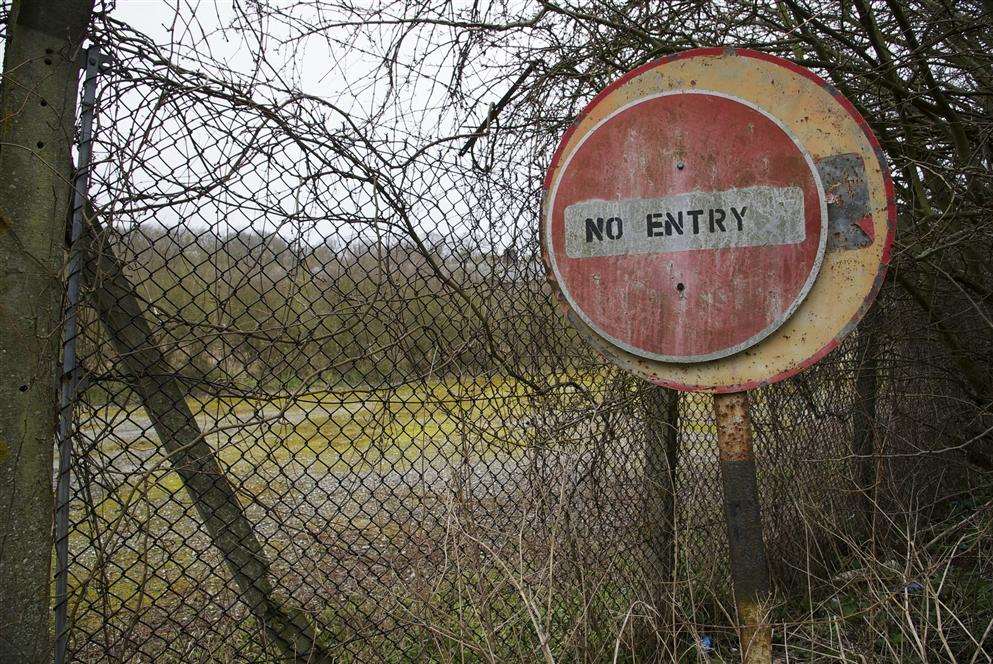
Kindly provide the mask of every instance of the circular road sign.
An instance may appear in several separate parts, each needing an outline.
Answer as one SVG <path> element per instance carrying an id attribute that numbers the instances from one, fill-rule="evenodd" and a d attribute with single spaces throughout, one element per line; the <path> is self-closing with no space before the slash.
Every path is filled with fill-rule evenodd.
<path id="1" fill-rule="evenodd" d="M 892 242 L 895 216 L 891 186 L 877 142 L 852 105 L 816 75 L 785 60 L 752 51 L 727 49 L 696 49 L 651 63 L 624 75 L 594 98 L 563 138 L 546 176 L 541 237 L 547 270 L 572 321 L 599 350 L 625 368 L 662 385 L 693 391 L 732 392 L 786 379 L 821 358 L 858 322 L 879 289 Z"/>

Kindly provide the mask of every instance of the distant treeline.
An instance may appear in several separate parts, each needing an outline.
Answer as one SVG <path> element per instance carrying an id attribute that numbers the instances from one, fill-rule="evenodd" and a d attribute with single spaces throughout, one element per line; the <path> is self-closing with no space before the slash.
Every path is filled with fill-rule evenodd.
<path id="1" fill-rule="evenodd" d="M 160 341 L 173 367 L 194 390 L 216 391 L 218 385 L 241 389 L 309 384 L 373 385 L 433 375 L 476 374 L 516 367 L 529 371 L 551 371 L 581 345 L 552 303 L 539 260 L 535 255 L 519 256 L 513 248 L 499 252 L 459 247 L 431 238 L 419 246 L 410 240 L 334 236 L 324 242 L 289 241 L 280 234 L 241 230 L 218 234 L 214 229 L 144 225 L 116 235 L 114 250 L 124 261 L 154 329 L 165 330 Z M 88 339 L 89 351 L 83 354 L 93 375 L 114 374 L 113 350 L 104 339 Z"/>

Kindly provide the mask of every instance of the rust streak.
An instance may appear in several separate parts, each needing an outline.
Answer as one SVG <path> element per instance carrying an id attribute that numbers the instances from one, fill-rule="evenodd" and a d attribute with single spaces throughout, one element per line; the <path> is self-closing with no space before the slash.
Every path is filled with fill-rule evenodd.
<path id="1" fill-rule="evenodd" d="M 719 456 L 721 462 L 734 461 L 749 461 L 754 458 L 752 442 L 751 426 L 748 410 L 748 398 L 747 391 L 727 394 L 715 394 L 714 398 L 716 425 L 718 434 Z"/>

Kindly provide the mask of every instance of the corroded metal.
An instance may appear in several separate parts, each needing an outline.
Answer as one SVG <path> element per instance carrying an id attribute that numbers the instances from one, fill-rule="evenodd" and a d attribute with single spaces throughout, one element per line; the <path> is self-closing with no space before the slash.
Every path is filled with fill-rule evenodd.
<path id="1" fill-rule="evenodd" d="M 767 621 L 767 608 L 763 603 L 746 599 L 737 602 L 740 641 L 742 649 L 742 661 L 746 664 L 770 664 L 772 660 L 771 628 Z"/>
<path id="2" fill-rule="evenodd" d="M 715 394 L 714 401 L 733 587 L 737 611 L 744 663 L 751 664 L 767 663 L 771 661 L 771 628 L 764 614 L 770 591 L 768 567 L 763 539 L 747 393 Z"/>
<path id="3" fill-rule="evenodd" d="M 572 322 L 596 349 L 618 365 L 655 383 L 686 391 L 737 392 L 791 377 L 824 357 L 853 329 L 871 304 L 882 283 L 896 226 L 893 190 L 878 142 L 852 105 L 816 75 L 786 60 L 747 50 L 708 48 L 685 52 L 642 66 L 617 80 L 594 99 L 563 138 L 546 178 L 542 231 L 547 271 Z M 826 250 L 816 271 L 807 265 L 814 282 L 792 310 L 786 298 L 772 297 L 759 307 L 720 308 L 720 297 L 763 299 L 763 273 L 782 270 L 770 249 L 761 260 L 726 261 L 725 249 L 690 248 L 675 255 L 671 271 L 659 252 L 627 257 L 624 270 L 588 270 L 588 283 L 568 282 L 562 264 L 565 248 L 556 246 L 550 228 L 560 190 L 573 160 L 588 159 L 587 181 L 571 184 L 580 194 L 570 204 L 599 199 L 612 201 L 661 199 L 694 192 L 718 194 L 734 187 L 699 187 L 689 182 L 695 172 L 716 172 L 731 162 L 742 171 L 757 169 L 766 140 L 740 149 L 726 139 L 733 122 L 710 122 L 707 133 L 677 132 L 682 123 L 691 127 L 693 115 L 688 108 L 647 133 L 618 134 L 592 154 L 604 158 L 599 162 L 583 153 L 622 113 L 653 100 L 692 96 L 735 100 L 774 120 L 813 161 L 813 178 L 822 183 L 826 210 Z M 637 165 L 662 154 L 672 162 L 669 170 L 652 167 L 642 193 L 634 186 L 611 195 L 596 195 L 597 180 L 617 181 L 624 167 L 637 174 Z M 647 210 L 642 222 L 647 228 L 652 213 L 665 233 L 665 210 Z M 674 186 L 659 195 L 659 178 L 688 185 L 681 190 Z M 689 254 L 715 254 L 711 266 Z M 686 273 L 691 263 L 710 271 Z M 605 296 L 582 297 L 608 287 Z M 764 326 L 759 324 L 769 311 L 776 312 Z M 784 151 L 776 169 L 790 161 Z M 653 306 L 662 310 L 645 319 Z M 594 256 L 586 261 L 608 261 Z M 617 314 L 612 324 L 609 308 Z"/>
<path id="4" fill-rule="evenodd" d="M 839 154 L 819 160 L 817 166 L 826 192 L 827 200 L 829 228 L 827 247 L 829 251 L 857 249 L 871 246 L 874 239 L 871 210 L 869 204 L 869 192 L 862 158 L 856 154 Z"/>
<path id="5" fill-rule="evenodd" d="M 714 398 L 715 420 L 718 433 L 719 453 L 720 462 L 745 461 L 753 461 L 753 454 L 747 393 L 737 393 L 726 395 L 720 395 Z"/>
<path id="6" fill-rule="evenodd" d="M 545 267 L 569 318 L 594 347 L 624 369 L 656 383 L 681 390 L 714 392 L 721 472 L 732 575 L 744 661 L 749 664 L 771 662 L 771 630 L 764 614 L 770 594 L 746 390 L 793 376 L 824 357 L 863 317 L 882 284 L 895 229 L 894 195 L 878 142 L 853 106 L 816 75 L 788 61 L 752 51 L 708 48 L 677 54 L 636 69 L 609 86 L 590 103 L 560 143 L 546 177 L 541 230 Z"/>

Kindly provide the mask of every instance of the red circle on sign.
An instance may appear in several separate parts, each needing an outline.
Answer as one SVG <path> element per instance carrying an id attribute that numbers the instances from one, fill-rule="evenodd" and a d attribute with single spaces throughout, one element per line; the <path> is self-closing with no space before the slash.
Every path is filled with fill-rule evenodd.
<path id="1" fill-rule="evenodd" d="M 669 362 L 696 362 L 728 356 L 756 344 L 780 326 L 796 310 L 814 281 L 822 261 L 826 237 L 826 210 L 822 186 L 812 159 L 781 124 L 747 102 L 718 93 L 694 90 L 666 93 L 639 100 L 612 113 L 588 132 L 566 161 L 551 188 L 545 229 L 550 261 L 563 296 L 592 329 L 612 343 L 639 356 Z"/>

